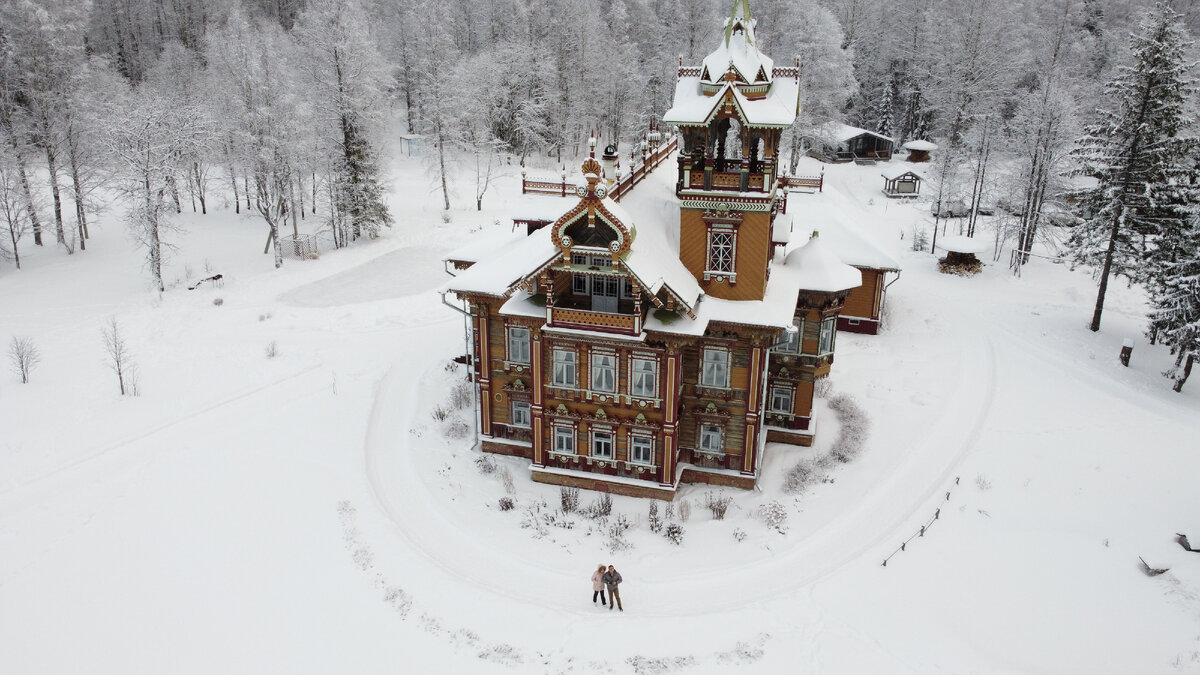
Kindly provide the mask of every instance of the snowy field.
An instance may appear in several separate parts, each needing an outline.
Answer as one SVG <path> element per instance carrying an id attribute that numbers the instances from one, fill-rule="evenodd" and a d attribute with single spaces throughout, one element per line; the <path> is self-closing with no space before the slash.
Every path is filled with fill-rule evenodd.
<path id="1" fill-rule="evenodd" d="M 398 225 L 379 240 L 273 270 L 261 221 L 223 208 L 208 216 L 187 215 L 165 278 L 176 282 L 162 297 L 152 291 L 114 206 L 80 255 L 24 247 L 22 272 L 0 266 L 0 340 L 29 335 L 43 355 L 27 386 L 6 370 L 0 380 L 0 673 L 1155 673 L 1200 672 L 1200 558 L 1173 542 L 1178 531 L 1200 542 L 1200 381 L 1175 394 L 1161 374 L 1172 358 L 1141 337 L 1145 298 L 1121 282 L 1111 287 L 1101 333 L 1086 330 L 1096 292 L 1089 273 L 1037 259 L 1014 279 L 1003 258 L 972 279 L 937 274 L 934 255 L 909 250 L 914 224 L 927 222 L 928 204 L 891 202 L 880 195 L 879 167 L 828 166 L 825 193 L 790 198 L 796 233 L 819 229 L 823 218 L 849 214 L 895 252 L 906 268 L 889 292 L 886 331 L 877 336 L 839 335 L 831 388 L 855 398 L 871 419 L 866 448 L 852 463 L 832 465 L 799 497 L 782 494 L 783 474 L 797 462 L 827 453 L 839 429 L 823 401 L 814 449 L 769 445 L 758 492 L 737 492 L 723 521 L 702 506 L 711 487 L 686 486 L 673 507 L 686 536 L 678 547 L 648 529 L 648 501 L 617 497 L 608 522 L 558 512 L 559 490 L 530 482 L 525 461 L 497 457 L 485 473 L 462 431 L 470 419 L 450 402 L 464 372 L 449 361 L 463 352 L 463 321 L 432 292 L 445 278 L 439 258 L 500 218 L 520 198 L 519 175 L 505 176 L 475 213 L 468 193 L 445 224 L 424 165 L 408 158 L 396 162 L 391 204 Z M 140 397 L 121 397 L 105 362 L 100 330 L 116 316 L 138 364 Z M 669 161 L 622 203 L 637 218 L 676 217 Z M 623 614 L 591 605 L 589 576 L 599 562 L 614 563 L 623 575 Z M 632 522 L 623 550 L 611 550 L 607 531 L 619 513 Z M 772 500 L 784 504 L 787 526 L 773 528 L 757 515 Z M 223 287 L 185 288 L 208 270 L 225 275 Z M 940 509 L 938 520 L 884 566 L 880 565 Z M 1129 369 L 1116 360 L 1125 337 L 1137 343 Z M 1147 578 L 1138 556 L 1170 572 Z"/>

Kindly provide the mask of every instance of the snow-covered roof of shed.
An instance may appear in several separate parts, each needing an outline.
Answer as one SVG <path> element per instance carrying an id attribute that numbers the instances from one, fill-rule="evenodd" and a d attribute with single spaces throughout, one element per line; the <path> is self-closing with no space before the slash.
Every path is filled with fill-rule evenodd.
<path id="1" fill-rule="evenodd" d="M 937 145 L 931 142 L 924 140 L 918 140 L 907 141 L 902 147 L 909 150 L 929 152 L 938 149 Z"/>
<path id="2" fill-rule="evenodd" d="M 805 245 L 792 251 L 786 256 L 784 266 L 796 276 L 799 289 L 822 292 L 834 292 L 852 289 L 862 285 L 862 278 L 860 270 L 845 263 L 814 233 Z"/>
<path id="3" fill-rule="evenodd" d="M 937 240 L 936 247 L 951 252 L 969 254 L 981 253 L 987 250 L 989 243 L 985 240 L 959 235 L 943 236 Z"/>
<path id="4" fill-rule="evenodd" d="M 823 242 L 837 257 L 842 262 L 853 267 L 889 271 L 900 271 L 901 266 L 897 259 L 889 253 L 871 236 L 852 223 L 849 218 L 835 218 L 824 217 L 811 223 L 818 229 L 820 238 Z"/>
<path id="5" fill-rule="evenodd" d="M 892 138 L 876 132 L 836 122 L 828 122 L 813 129 L 808 135 L 825 140 L 840 142 L 844 142 L 865 134 L 892 142 Z"/>
<path id="6" fill-rule="evenodd" d="M 568 193 L 574 199 L 568 199 L 555 195 L 541 195 L 535 194 L 523 195 L 510 210 L 512 220 L 519 221 L 546 221 L 553 222 L 576 204 L 578 200 L 572 188 Z"/>
<path id="7" fill-rule="evenodd" d="M 885 167 L 881 173 L 882 177 L 888 180 L 893 180 L 907 174 L 912 174 L 920 179 L 924 178 L 922 173 L 913 169 L 908 165 L 902 163 L 898 164 L 892 164 Z"/>
<path id="8" fill-rule="evenodd" d="M 487 226 L 478 232 L 472 234 L 469 242 L 451 251 L 444 256 L 443 260 L 475 263 L 492 255 L 494 251 L 507 246 L 526 237 L 525 228 L 514 229 L 510 226 Z"/>

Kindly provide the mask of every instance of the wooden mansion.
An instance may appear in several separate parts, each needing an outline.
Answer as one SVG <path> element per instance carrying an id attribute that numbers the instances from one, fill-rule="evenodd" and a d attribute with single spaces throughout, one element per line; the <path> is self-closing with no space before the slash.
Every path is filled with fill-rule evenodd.
<path id="1" fill-rule="evenodd" d="M 671 500 L 680 483 L 699 482 L 750 488 L 755 485 L 767 440 L 806 446 L 812 442 L 814 383 L 832 367 L 839 314 L 851 291 L 864 284 L 861 271 L 842 262 L 815 232 L 806 244 L 783 256 L 791 216 L 782 215 L 777 157 L 780 136 L 798 114 L 799 68 L 777 66 L 758 49 L 748 0 L 737 0 L 716 48 L 698 67 L 680 66 L 674 102 L 663 121 L 678 130 L 677 182 L 678 222 L 633 218 L 612 196 L 614 171 L 593 156 L 582 163 L 584 182 L 552 222 L 466 265 L 442 288 L 465 301 L 471 318 L 474 373 L 480 401 L 480 439 L 483 451 L 529 458 L 536 481 Z"/>

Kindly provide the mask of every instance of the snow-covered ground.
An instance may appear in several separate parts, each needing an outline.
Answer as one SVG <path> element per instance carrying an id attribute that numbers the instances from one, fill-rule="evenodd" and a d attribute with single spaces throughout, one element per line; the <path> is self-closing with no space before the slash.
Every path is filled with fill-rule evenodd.
<path id="1" fill-rule="evenodd" d="M 558 515 L 559 491 L 530 483 L 525 461 L 496 457 L 494 471 L 482 473 L 468 439 L 448 437 L 469 418 L 449 402 L 463 372 L 447 364 L 463 350 L 463 323 L 432 291 L 444 279 L 438 259 L 519 200 L 518 175 L 508 175 L 485 199 L 485 212 L 457 211 L 445 224 L 421 162 L 402 158 L 394 166 L 396 227 L 379 240 L 274 270 L 261 248 L 266 228 L 254 217 L 190 216 L 166 278 L 183 280 L 162 296 L 151 292 L 114 207 L 80 255 L 26 247 L 22 272 L 0 267 L 0 338 L 31 336 L 44 357 L 27 386 L 6 372 L 0 383 L 0 665 L 4 673 L 648 672 L 1151 673 L 1200 672 L 1200 558 L 1173 543 L 1176 531 L 1200 540 L 1199 382 L 1176 395 L 1161 375 L 1171 357 L 1140 337 L 1145 300 L 1137 290 L 1113 284 L 1101 333 L 1087 331 L 1095 289 L 1089 274 L 1035 259 L 1016 280 L 1001 260 L 973 279 L 939 275 L 934 256 L 907 246 L 929 206 L 885 200 L 877 167 L 829 166 L 824 193 L 790 198 L 797 233 L 819 228 L 823 213 L 852 213 L 902 260 L 906 270 L 888 293 L 887 331 L 877 336 L 839 335 L 831 389 L 854 397 L 870 416 L 870 435 L 861 457 L 834 466 L 798 498 L 782 494 L 783 474 L 798 461 L 827 453 L 839 426 L 822 401 L 816 447 L 769 446 L 758 492 L 726 491 L 736 499 L 722 521 L 702 507 L 710 487 L 685 487 L 673 508 L 686 536 L 679 547 L 648 530 L 647 501 L 615 497 L 613 510 L 632 521 L 626 550 L 610 551 L 606 524 L 579 514 Z M 106 365 L 99 329 L 110 316 L 121 322 L 139 368 L 141 396 L 122 398 Z M 670 161 L 622 203 L 636 217 L 673 216 Z M 589 575 L 599 562 L 614 563 L 625 577 L 623 614 L 591 605 Z M 767 526 L 757 514 L 771 500 L 788 509 L 786 533 Z M 880 563 L 940 508 L 939 520 L 884 567 Z M 190 279 L 220 271 L 225 285 L 187 291 Z M 1117 363 L 1121 341 L 1138 343 L 1129 369 Z M 512 477 L 514 509 L 501 512 L 505 471 Z M 1171 571 L 1151 579 L 1140 572 L 1138 557 Z M 687 523 L 677 513 L 684 499 L 692 506 Z"/>

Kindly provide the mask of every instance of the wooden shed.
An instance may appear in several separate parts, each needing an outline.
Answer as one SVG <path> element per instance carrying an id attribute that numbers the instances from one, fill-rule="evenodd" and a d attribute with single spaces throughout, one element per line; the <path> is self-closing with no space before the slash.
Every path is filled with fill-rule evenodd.
<path id="1" fill-rule="evenodd" d="M 415 134 L 405 134 L 400 136 L 400 148 L 403 155 L 411 157 L 421 155 L 424 144 L 424 136 Z"/>
<path id="2" fill-rule="evenodd" d="M 894 141 L 885 135 L 864 129 L 842 124 L 828 123 L 817 128 L 806 137 L 812 148 L 810 153 L 825 161 L 836 162 L 846 162 L 858 160 L 890 160 L 893 152 Z"/>
<path id="3" fill-rule="evenodd" d="M 922 178 L 920 174 L 902 165 L 889 167 L 881 173 L 884 181 L 883 193 L 890 198 L 914 198 L 919 196 Z"/>
<path id="4" fill-rule="evenodd" d="M 937 149 L 937 145 L 926 140 L 915 140 L 905 143 L 902 147 L 910 153 L 907 158 L 907 162 L 916 163 L 929 162 L 931 159 L 930 153 Z"/>

